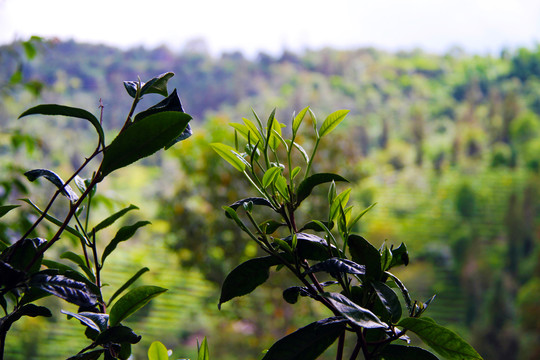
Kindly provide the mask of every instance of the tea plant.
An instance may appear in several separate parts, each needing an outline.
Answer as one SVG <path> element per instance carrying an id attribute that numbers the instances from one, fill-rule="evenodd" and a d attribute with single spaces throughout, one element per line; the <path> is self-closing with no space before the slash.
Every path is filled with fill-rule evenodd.
<path id="1" fill-rule="evenodd" d="M 268 280 L 271 268 L 286 269 L 298 285 L 284 289 L 283 298 L 287 303 L 296 304 L 302 297 L 319 302 L 327 308 L 330 316 L 305 326 L 279 340 L 268 349 L 262 360 L 315 359 L 337 340 L 336 360 L 345 358 L 345 336 L 353 336 L 355 346 L 349 350 L 349 359 L 408 359 L 425 360 L 438 359 L 432 352 L 410 344 L 408 332 L 414 333 L 438 354 L 447 359 L 481 359 L 480 355 L 455 333 L 423 315 L 434 297 L 424 302 L 413 301 L 405 285 L 390 271 L 395 267 L 409 264 L 409 257 L 406 245 L 402 243 L 396 247 L 384 244 L 378 249 L 360 235 L 354 233 L 355 225 L 370 208 L 358 212 L 348 204 L 351 193 L 350 187 L 338 193 L 336 182 L 348 182 L 341 175 L 329 173 L 311 173 L 312 166 L 322 139 L 332 132 L 349 112 L 341 109 L 329 115 L 319 128 L 315 115 L 308 107 L 292 118 L 290 139 L 285 139 L 282 129 L 286 125 L 279 123 L 273 111 L 264 125 L 255 112 L 255 121 L 243 118 L 243 124 L 231 124 L 235 131 L 235 146 L 218 143 L 211 144 L 214 150 L 237 170 L 243 173 L 258 195 L 245 198 L 223 208 L 227 214 L 267 256 L 253 258 L 239 265 L 228 274 L 222 286 L 219 307 L 230 300 L 250 293 Z M 299 211 L 303 202 L 309 197 L 314 189 L 323 184 L 329 184 L 327 212 L 325 219 L 312 219 Z M 314 145 L 310 154 L 297 142 L 300 127 L 306 117 L 311 117 L 314 134 Z M 265 207 L 276 215 L 271 220 L 261 218 L 261 212 Z"/>
<path id="2" fill-rule="evenodd" d="M 102 230 L 112 225 L 129 212 L 138 208 L 133 205 L 123 209 L 98 222 L 93 222 L 92 211 L 98 184 L 113 172 L 189 137 L 191 130 L 188 123 L 191 117 L 183 111 L 176 89 L 169 96 L 166 83 L 175 74 L 166 72 L 144 83 L 139 80 L 123 82 L 133 102 L 123 126 L 115 138 L 107 146 L 102 125 L 103 106 L 99 119 L 86 110 L 67 106 L 52 104 L 39 105 L 24 112 L 20 117 L 35 115 L 63 116 L 89 121 L 97 132 L 97 145 L 92 154 L 84 159 L 81 166 L 65 181 L 58 175 L 49 169 L 36 169 L 26 172 L 25 176 L 32 182 L 42 177 L 55 185 L 57 189 L 46 206 L 42 208 L 29 199 L 22 199 L 40 215 L 27 231 L 17 239 L 0 238 L 0 304 L 5 314 L 0 320 L 0 359 L 3 358 L 6 336 L 11 326 L 23 316 L 52 316 L 51 310 L 34 302 L 46 296 L 53 295 L 78 306 L 78 312 L 61 311 L 70 318 L 74 318 L 86 327 L 85 332 L 90 344 L 69 359 L 97 359 L 103 355 L 105 359 L 127 359 L 131 353 L 131 345 L 140 341 L 141 337 L 121 323 L 155 297 L 167 290 L 156 286 L 139 286 L 124 294 L 127 289 L 149 269 L 145 267 L 141 269 L 123 284 L 107 300 L 103 295 L 102 271 L 110 256 L 122 242 L 127 241 L 141 228 L 148 225 L 149 221 L 141 221 L 120 228 L 112 239 L 102 235 Z M 72 266 L 46 258 L 47 251 L 68 232 L 80 245 L 80 252 L 68 251 L 61 254 L 60 258 L 70 261 Z M 137 106 L 142 97 L 153 92 L 166 98 L 148 109 L 135 114 Z M 61 194 L 67 199 L 67 215 L 59 220 L 52 212 L 52 205 L 59 199 Z M 57 227 L 54 235 L 46 239 L 34 235 L 44 219 Z M 0 216 L 3 216 L 20 205 L 1 205 Z M 87 170 L 92 161 L 99 163 L 93 170 Z M 83 172 L 93 174 L 86 179 L 82 179 Z M 72 189 L 73 183 L 79 191 L 79 195 Z"/>

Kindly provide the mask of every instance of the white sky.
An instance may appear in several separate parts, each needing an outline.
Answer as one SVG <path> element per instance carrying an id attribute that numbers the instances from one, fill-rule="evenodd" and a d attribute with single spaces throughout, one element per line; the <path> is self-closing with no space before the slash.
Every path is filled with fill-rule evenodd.
<path id="1" fill-rule="evenodd" d="M 0 44 L 35 35 L 114 45 L 125 48 L 141 45 L 154 47 L 165 44 L 173 49 L 178 49 L 194 38 L 204 38 L 213 54 L 225 51 L 240 50 L 251 56 L 261 50 L 275 54 L 285 49 L 301 51 L 307 48 L 316 49 L 326 46 L 349 48 L 372 46 L 390 50 L 408 49 L 420 47 L 428 51 L 443 52 L 454 46 L 459 46 L 470 52 L 482 54 L 488 52 L 496 53 L 504 47 L 534 46 L 540 42 L 540 0 L 274 0 L 270 1 L 242 0 L 90 0 L 0 0 Z"/>

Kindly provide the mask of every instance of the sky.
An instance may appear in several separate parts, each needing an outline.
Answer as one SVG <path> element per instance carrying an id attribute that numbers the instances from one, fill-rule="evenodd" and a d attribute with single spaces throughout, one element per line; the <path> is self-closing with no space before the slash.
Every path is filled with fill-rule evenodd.
<path id="1" fill-rule="evenodd" d="M 316 50 L 327 46 L 342 49 L 371 46 L 391 51 L 419 48 L 429 52 L 443 53 L 457 46 L 471 53 L 484 54 L 489 53 L 496 54 L 504 48 L 512 49 L 520 46 L 533 47 L 540 43 L 540 0 L 276 0 L 263 2 L 254 0 L 129 0 L 0 0 L 0 45 L 35 35 L 111 45 L 126 48 L 143 45 L 149 48 L 165 45 L 174 50 L 182 50 L 191 40 L 204 39 L 210 52 L 216 54 L 238 50 L 249 56 L 262 52 L 278 54 L 285 50 L 300 52 L 307 49 Z"/>

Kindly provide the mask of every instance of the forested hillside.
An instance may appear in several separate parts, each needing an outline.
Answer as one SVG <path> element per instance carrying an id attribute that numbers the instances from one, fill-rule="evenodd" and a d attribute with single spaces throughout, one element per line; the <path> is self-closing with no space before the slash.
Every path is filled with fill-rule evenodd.
<path id="1" fill-rule="evenodd" d="M 169 70 L 176 74 L 169 86 L 177 88 L 185 110 L 193 116 L 193 137 L 157 160 L 144 162 L 150 176 L 142 171 L 123 174 L 116 184 L 106 185 L 122 199 L 122 181 L 128 181 L 142 190 L 134 196 L 160 218 L 156 232 L 162 246 L 174 253 L 169 259 L 176 272 L 196 279 L 198 301 L 191 310 L 182 312 L 182 330 L 171 321 L 162 326 L 170 335 L 158 334 L 178 348 L 192 344 L 194 334 L 207 333 L 223 359 L 249 358 L 287 331 L 288 309 L 275 306 L 282 294 L 270 288 L 251 300 L 241 299 L 247 305 L 241 310 L 228 310 L 225 316 L 215 313 L 215 292 L 228 271 L 253 252 L 220 209 L 241 197 L 246 184 L 209 147 L 210 142 L 234 142 L 227 124 L 252 117 L 252 109 L 264 118 L 276 107 L 279 120 L 287 124 L 293 113 L 309 105 L 318 114 L 327 114 L 339 108 L 352 110 L 337 136 L 339 140 L 322 144 L 318 171 L 332 172 L 337 169 L 354 184 L 354 202 L 365 207 L 378 203 L 363 219 L 358 230 L 378 246 L 385 241 L 397 245 L 404 240 L 414 256 L 402 275 L 422 301 L 437 293 L 430 315 L 464 335 L 486 359 L 535 359 L 540 357 L 540 261 L 540 48 L 501 52 L 500 56 L 474 56 L 455 49 L 441 56 L 417 51 L 390 53 L 371 48 L 344 51 L 328 49 L 298 53 L 287 51 L 277 56 L 262 53 L 252 60 L 239 52 L 210 56 L 201 43 L 193 43 L 178 54 L 166 48 L 121 50 L 109 47 L 68 42 L 41 42 L 35 57 L 30 61 L 19 43 L 0 47 L 0 122 L 2 129 L 0 148 L 2 201 L 21 193 L 7 187 L 8 180 L 22 176 L 19 169 L 38 160 L 34 148 L 46 149 L 51 167 L 73 159 L 56 132 L 78 139 L 77 146 L 87 146 L 69 122 L 46 122 L 55 128 L 16 119 L 23 110 L 36 103 L 57 103 L 98 110 L 100 98 L 104 106 L 104 129 L 120 127 L 129 104 L 122 84 L 123 80 L 146 79 Z M 240 311 L 255 312 L 262 308 L 264 313 L 274 317 L 270 323 L 256 316 L 240 322 Z M 250 350 L 233 337 L 238 328 L 249 334 Z M 23 348 L 30 341 L 23 336 L 17 346 Z M 151 178 L 155 184 L 150 188 L 145 185 Z M 318 309 L 306 309 L 305 317 Z"/>

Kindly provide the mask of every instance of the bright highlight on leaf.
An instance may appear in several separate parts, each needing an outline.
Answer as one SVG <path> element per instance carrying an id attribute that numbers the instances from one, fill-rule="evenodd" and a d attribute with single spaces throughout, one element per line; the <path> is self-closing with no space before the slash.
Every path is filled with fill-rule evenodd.
<path id="1" fill-rule="evenodd" d="M 237 153 L 233 147 L 224 144 L 218 143 L 212 143 L 211 146 L 220 156 L 239 171 L 245 171 L 246 164 L 240 159 L 241 155 Z"/>

